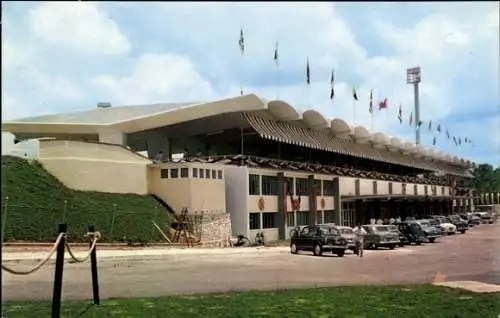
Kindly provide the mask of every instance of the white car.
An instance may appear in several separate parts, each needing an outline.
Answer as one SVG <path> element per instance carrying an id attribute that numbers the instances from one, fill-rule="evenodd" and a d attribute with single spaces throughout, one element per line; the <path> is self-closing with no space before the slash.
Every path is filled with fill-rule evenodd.
<path id="1" fill-rule="evenodd" d="M 456 226 L 454 224 L 446 222 L 442 223 L 440 223 L 440 227 L 443 233 L 446 234 L 455 234 L 457 230 Z"/>

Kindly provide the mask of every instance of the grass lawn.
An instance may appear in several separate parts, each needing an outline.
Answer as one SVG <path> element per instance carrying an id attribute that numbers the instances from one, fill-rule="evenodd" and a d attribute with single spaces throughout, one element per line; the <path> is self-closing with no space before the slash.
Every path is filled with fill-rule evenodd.
<path id="1" fill-rule="evenodd" d="M 497 318 L 500 313 L 500 294 L 478 294 L 456 289 L 422 285 L 424 286 L 345 287 L 285 290 L 270 292 L 250 292 L 185 296 L 144 299 L 120 299 L 106 300 L 99 306 L 90 306 L 88 301 L 64 301 L 60 317 L 171 317 L 175 318 L 202 317 L 269 317 L 326 318 L 330 317 L 353 318 L 426 317 L 439 318 L 444 317 Z M 19 317 L 50 317 L 50 302 L 3 302 L 3 316 L 8 318 Z"/>

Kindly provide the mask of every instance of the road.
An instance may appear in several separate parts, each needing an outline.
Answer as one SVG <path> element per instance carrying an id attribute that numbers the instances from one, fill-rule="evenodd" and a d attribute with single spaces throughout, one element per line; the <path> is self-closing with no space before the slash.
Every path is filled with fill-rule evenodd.
<path id="1" fill-rule="evenodd" d="M 438 271 L 444 274 L 448 280 L 475 280 L 491 283 L 500 283 L 500 224 L 481 226 L 471 230 L 467 233 L 441 238 L 439 243 L 388 250 L 365 251 L 365 257 L 361 258 L 348 254 L 341 258 L 331 255 L 317 257 L 307 254 L 293 255 L 285 248 L 277 248 L 247 253 L 231 249 L 223 253 L 186 253 L 155 256 L 138 256 L 121 259 L 111 258 L 101 258 L 99 262 L 99 281 L 102 298 L 127 297 L 149 297 L 179 294 L 234 291 L 252 289 L 279 289 L 295 287 L 303 287 L 368 284 L 430 283 Z M 2 296 L 4 300 L 51 299 L 54 268 L 51 264 L 28 276 L 15 276 L 2 271 Z M 66 264 L 64 272 L 63 299 L 87 299 L 91 297 L 90 264 Z M 8 263 L 9 267 L 26 268 L 32 263 L 25 261 Z"/>

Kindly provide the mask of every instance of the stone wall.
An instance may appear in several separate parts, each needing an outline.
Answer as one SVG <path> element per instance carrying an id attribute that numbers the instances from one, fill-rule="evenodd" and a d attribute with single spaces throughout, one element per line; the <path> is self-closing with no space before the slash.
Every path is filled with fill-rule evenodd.
<path id="1" fill-rule="evenodd" d="M 211 247 L 229 247 L 231 240 L 231 221 L 229 213 L 219 214 L 214 214 L 204 213 L 201 218 L 200 223 L 198 220 L 197 225 L 200 235 L 200 242 L 202 246 Z"/>

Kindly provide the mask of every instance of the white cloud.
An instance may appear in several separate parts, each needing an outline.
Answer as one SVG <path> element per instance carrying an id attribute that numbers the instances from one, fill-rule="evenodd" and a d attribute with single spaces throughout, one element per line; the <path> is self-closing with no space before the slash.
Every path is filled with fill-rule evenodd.
<path id="1" fill-rule="evenodd" d="M 130 50 L 131 46 L 128 40 L 120 31 L 118 25 L 103 12 L 99 10 L 96 4 L 87 2 L 46 2 L 31 10 L 29 20 L 32 32 L 41 39 L 53 45 L 66 49 L 70 48 L 81 53 L 94 54 L 102 54 L 113 55 L 126 53 Z"/>
<path id="2" fill-rule="evenodd" d="M 108 98 L 110 102 L 120 104 L 140 104 L 169 101 L 191 101 L 212 99 L 216 97 L 209 82 L 202 78 L 196 71 L 191 61 L 187 58 L 180 56 L 166 54 L 164 55 L 146 54 L 139 57 L 135 64 L 131 74 L 120 77 L 109 75 L 99 75 L 91 79 L 91 83 L 97 88 L 103 97 Z"/>

